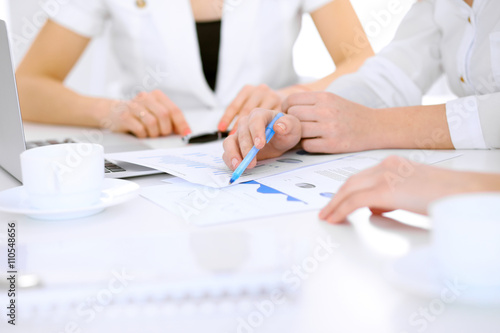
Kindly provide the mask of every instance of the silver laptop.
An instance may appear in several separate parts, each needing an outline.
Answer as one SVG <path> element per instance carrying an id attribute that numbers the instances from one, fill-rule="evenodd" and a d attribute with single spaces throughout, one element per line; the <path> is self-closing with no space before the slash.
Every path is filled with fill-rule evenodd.
<path id="1" fill-rule="evenodd" d="M 10 51 L 6 25 L 4 21 L 0 19 L 0 166 L 20 181 L 22 180 L 20 161 L 20 154 L 28 148 L 65 142 L 89 142 L 88 138 L 66 138 L 62 140 L 46 140 L 26 143 L 18 98 L 17 89 Z M 106 160 L 104 167 L 105 176 L 111 178 L 125 178 L 160 173 L 160 171 L 133 164 L 122 162 L 110 161 Z M 98 142 L 104 145 L 105 153 L 142 150 L 151 148 L 131 136 L 127 135 L 109 134 L 103 133 L 104 142 Z"/>

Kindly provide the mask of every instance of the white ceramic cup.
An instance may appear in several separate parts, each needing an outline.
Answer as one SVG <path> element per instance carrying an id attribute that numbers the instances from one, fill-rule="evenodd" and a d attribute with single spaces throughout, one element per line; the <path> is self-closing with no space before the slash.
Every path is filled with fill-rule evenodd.
<path id="1" fill-rule="evenodd" d="M 23 184 L 31 207 L 48 210 L 53 209 L 70 209 L 89 206 L 97 202 L 100 198 L 104 176 L 104 153 L 102 145 L 87 143 L 66 143 L 35 148 L 25 151 L 20 155 L 21 161 Z"/>
<path id="2" fill-rule="evenodd" d="M 437 200 L 430 205 L 429 210 L 433 225 L 432 236 L 432 248 L 440 274 L 443 278 L 456 279 L 469 286 L 482 287 L 500 286 L 500 193 L 489 192 L 491 193 L 477 193 L 456 195 Z"/>

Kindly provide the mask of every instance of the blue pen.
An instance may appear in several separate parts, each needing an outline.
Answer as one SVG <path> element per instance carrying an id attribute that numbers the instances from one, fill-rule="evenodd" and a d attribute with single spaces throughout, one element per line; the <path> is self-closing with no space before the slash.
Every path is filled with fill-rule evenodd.
<path id="1" fill-rule="evenodd" d="M 233 173 L 229 183 L 230 184 L 234 183 L 242 174 L 257 154 L 259 150 L 254 145 L 253 147 Z M 275 132 L 273 128 L 275 123 L 278 119 L 284 115 L 284 114 L 280 112 L 274 118 L 268 125 L 265 132 L 266 136 L 266 143 L 270 143 L 269 142 L 273 136 L 274 136 Z"/>

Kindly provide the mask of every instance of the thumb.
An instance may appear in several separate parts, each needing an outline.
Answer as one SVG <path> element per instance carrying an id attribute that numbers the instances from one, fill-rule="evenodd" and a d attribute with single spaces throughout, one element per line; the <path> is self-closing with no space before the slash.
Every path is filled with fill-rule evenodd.
<path id="1" fill-rule="evenodd" d="M 285 115 L 278 119 L 275 124 L 274 123 L 273 129 L 277 135 L 281 136 L 285 136 L 293 133 L 297 133 L 298 130 L 300 136 L 300 122 L 296 117 L 286 114 Z"/>
<path id="2" fill-rule="evenodd" d="M 278 150 L 283 151 L 289 150 L 294 147 L 300 142 L 301 136 L 301 126 L 300 122 L 296 117 L 289 115 L 285 115 L 278 119 L 275 124 L 273 128 L 276 134 L 270 142 L 271 146 Z"/>

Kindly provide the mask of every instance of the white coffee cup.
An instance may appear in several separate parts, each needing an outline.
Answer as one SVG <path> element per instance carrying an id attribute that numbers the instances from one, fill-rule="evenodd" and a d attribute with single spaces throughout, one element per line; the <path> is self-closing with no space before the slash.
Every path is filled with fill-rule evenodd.
<path id="1" fill-rule="evenodd" d="M 69 209 L 88 206 L 97 202 L 100 198 L 104 176 L 104 154 L 102 145 L 86 143 L 67 143 L 40 147 L 27 150 L 20 155 L 24 188 L 32 207 L 42 209 Z"/>
<path id="2" fill-rule="evenodd" d="M 457 279 L 468 286 L 475 287 L 500 287 L 500 193 L 488 192 L 490 193 L 476 193 L 456 195 L 437 200 L 430 205 L 429 210 L 433 225 L 432 236 L 432 248 L 440 275 L 444 278 Z"/>

